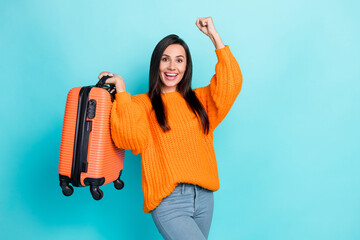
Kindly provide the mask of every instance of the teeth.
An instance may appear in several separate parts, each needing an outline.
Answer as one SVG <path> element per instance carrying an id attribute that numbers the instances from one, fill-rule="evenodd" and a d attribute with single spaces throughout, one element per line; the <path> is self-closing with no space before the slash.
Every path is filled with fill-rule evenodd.
<path id="1" fill-rule="evenodd" d="M 168 76 L 177 76 L 177 74 L 174 74 L 164 73 Z"/>

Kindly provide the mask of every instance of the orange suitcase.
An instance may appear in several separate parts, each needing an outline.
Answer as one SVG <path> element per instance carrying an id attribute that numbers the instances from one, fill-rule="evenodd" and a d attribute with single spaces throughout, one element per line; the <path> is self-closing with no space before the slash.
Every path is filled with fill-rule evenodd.
<path id="1" fill-rule="evenodd" d="M 124 183 L 120 178 L 124 163 L 124 150 L 116 147 L 111 139 L 110 126 L 110 115 L 112 103 L 115 94 L 115 90 L 114 86 L 103 85 L 108 77 L 103 77 L 96 86 L 76 87 L 70 90 L 67 97 L 63 126 L 61 141 L 59 163 L 59 178 L 62 191 L 65 196 L 71 196 L 74 190 L 72 186 L 80 187 L 85 186 L 90 186 L 90 192 L 95 200 L 100 200 L 103 196 L 103 191 L 98 187 L 113 182 L 116 189 L 123 189 Z"/>

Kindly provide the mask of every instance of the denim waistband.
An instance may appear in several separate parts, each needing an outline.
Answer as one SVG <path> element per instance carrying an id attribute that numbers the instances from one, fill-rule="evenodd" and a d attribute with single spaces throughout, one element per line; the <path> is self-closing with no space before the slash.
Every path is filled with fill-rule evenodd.
<path id="1" fill-rule="evenodd" d="M 203 189 L 205 189 L 201 187 L 201 186 L 188 183 L 178 183 L 178 186 L 177 184 L 176 188 L 180 188 L 181 189 L 181 193 L 182 195 L 185 191 L 185 188 L 189 188 L 197 190 Z"/>

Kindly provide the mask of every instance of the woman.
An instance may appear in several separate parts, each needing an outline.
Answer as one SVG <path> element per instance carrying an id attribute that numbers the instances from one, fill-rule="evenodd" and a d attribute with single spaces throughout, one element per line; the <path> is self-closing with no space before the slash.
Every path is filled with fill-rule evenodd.
<path id="1" fill-rule="evenodd" d="M 112 137 L 117 147 L 131 150 L 135 154 L 140 154 L 142 159 L 142 185 L 144 197 L 144 212 L 151 213 L 156 226 L 165 239 L 207 239 L 211 224 L 213 209 L 213 191 L 219 190 L 219 183 L 216 159 L 213 144 L 213 132 L 216 127 L 224 118 L 229 111 L 240 91 L 242 83 L 242 76 L 239 66 L 228 47 L 224 45 L 219 35 L 216 31 L 211 17 L 197 19 L 196 24 L 199 29 L 210 38 L 215 47 L 218 61 L 215 69 L 215 73 L 208 86 L 191 90 L 192 66 L 191 56 L 188 47 L 184 41 L 175 35 L 170 35 L 161 40 L 155 48 L 151 59 L 149 79 L 149 92 L 131 97 L 130 93 L 126 92 L 124 80 L 121 76 L 107 72 L 102 72 L 99 77 L 110 76 L 105 83 L 115 85 L 117 91 L 111 114 L 111 127 Z"/>

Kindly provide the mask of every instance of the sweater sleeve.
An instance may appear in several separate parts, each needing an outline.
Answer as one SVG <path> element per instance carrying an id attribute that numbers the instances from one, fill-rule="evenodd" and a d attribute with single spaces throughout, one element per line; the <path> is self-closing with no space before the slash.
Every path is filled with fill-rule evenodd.
<path id="1" fill-rule="evenodd" d="M 133 154 L 138 154 L 143 152 L 146 147 L 148 142 L 149 126 L 148 118 L 144 104 L 142 104 L 141 99 L 135 96 L 131 97 L 130 93 L 126 92 L 116 93 L 115 100 L 112 105 L 111 116 L 111 130 L 112 138 L 116 146 L 119 148 L 132 150 Z"/>
<path id="2" fill-rule="evenodd" d="M 227 44 L 225 47 L 220 49 L 215 50 L 218 60 L 215 69 L 215 73 L 211 79 L 210 83 L 208 86 L 200 88 L 195 91 L 204 104 L 208 114 L 210 125 L 210 129 L 214 130 L 225 117 L 230 110 L 237 97 L 240 92 L 242 85 L 242 74 L 239 66 L 235 58 L 232 54 Z"/>

